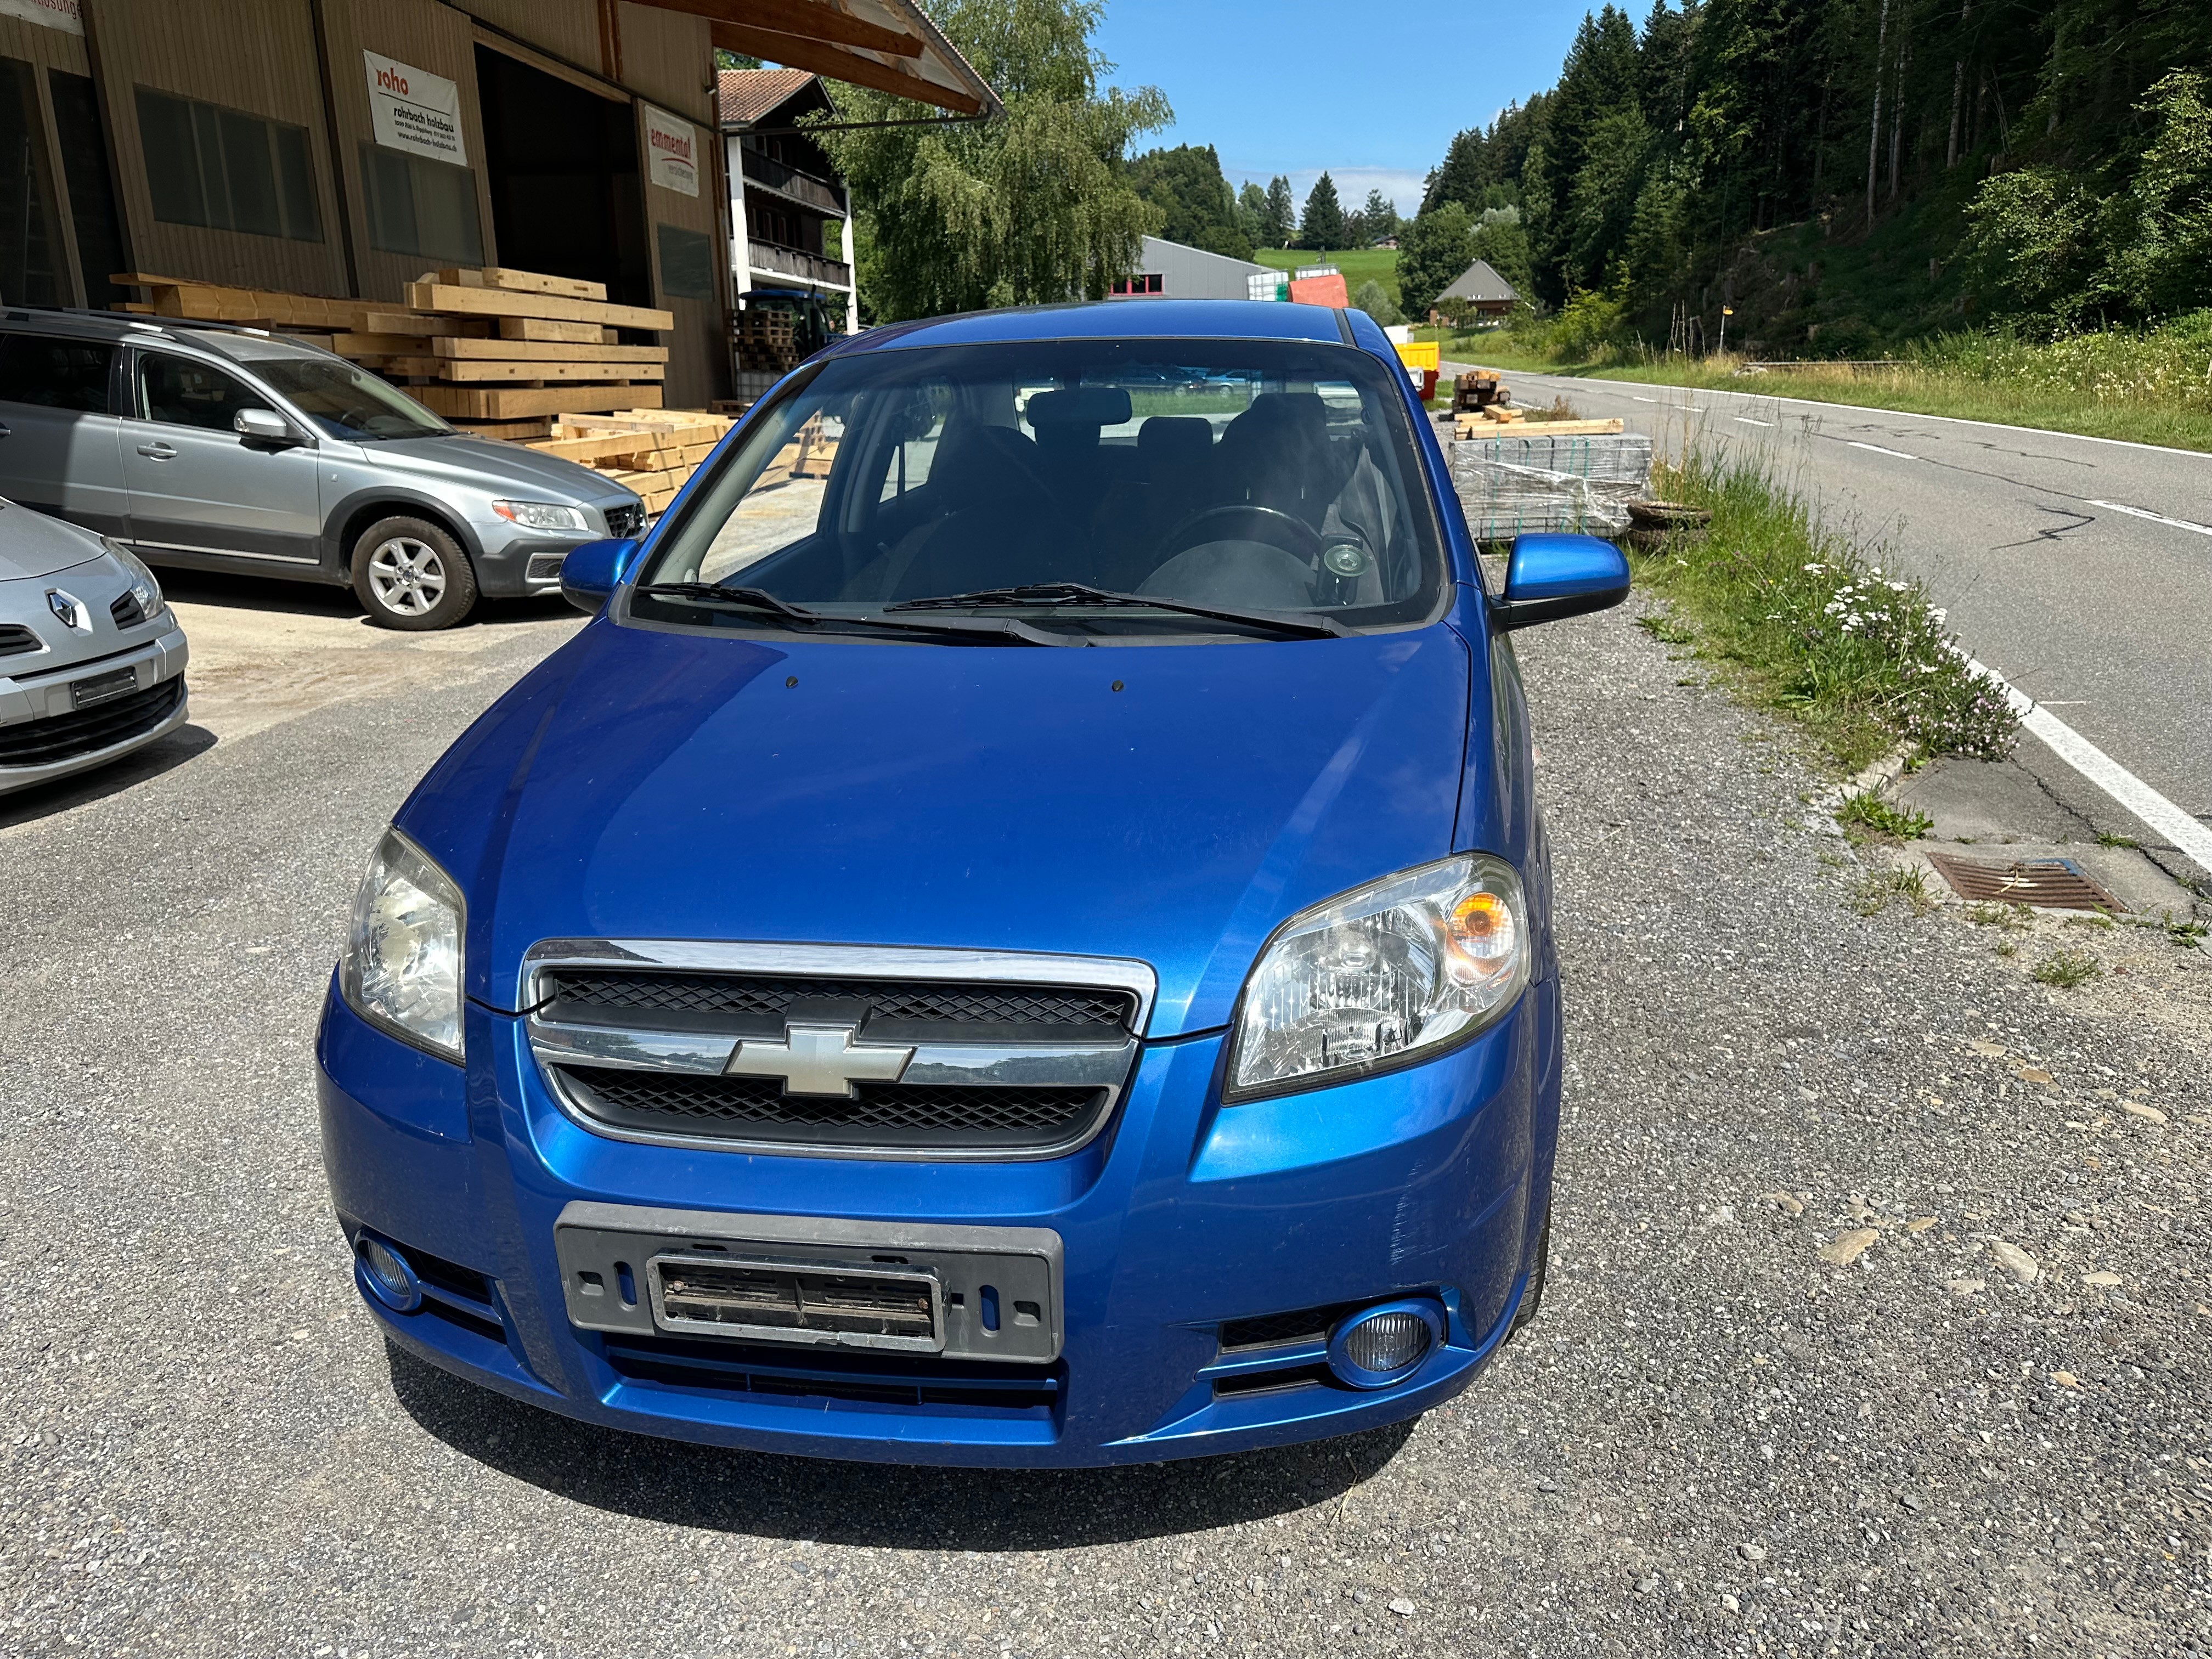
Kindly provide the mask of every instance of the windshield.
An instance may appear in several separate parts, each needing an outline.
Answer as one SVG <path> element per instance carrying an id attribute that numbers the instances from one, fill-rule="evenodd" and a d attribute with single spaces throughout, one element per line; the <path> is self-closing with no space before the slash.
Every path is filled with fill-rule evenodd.
<path id="1" fill-rule="evenodd" d="M 356 441 L 441 435 L 453 430 L 444 421 L 372 373 L 336 358 L 272 356 L 253 359 L 247 365 L 328 436 Z"/>
<path id="2" fill-rule="evenodd" d="M 1242 612 L 1273 617 L 1306 635 L 1422 621 L 1433 610 L 1446 570 L 1401 392 L 1386 364 L 1344 346 L 1241 340 L 1065 341 L 888 350 L 837 359 L 760 418 L 665 533 L 632 599 L 632 614 L 659 622 L 750 628 L 801 625 L 757 601 L 741 611 L 696 585 L 742 588 L 821 617 L 872 617 L 959 626 L 963 608 L 988 612 L 995 624 L 1095 635 L 1237 635 Z"/>

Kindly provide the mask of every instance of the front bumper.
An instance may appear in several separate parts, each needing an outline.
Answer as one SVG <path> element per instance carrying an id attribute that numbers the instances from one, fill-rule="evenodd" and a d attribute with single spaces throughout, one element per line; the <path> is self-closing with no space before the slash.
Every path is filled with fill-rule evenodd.
<path id="1" fill-rule="evenodd" d="M 599 532 L 558 534 L 533 531 L 494 516 L 470 526 L 478 543 L 473 566 L 479 592 L 489 597 L 515 597 L 558 592 L 560 562 L 570 550 L 601 538 Z M 619 512 L 635 512 L 638 528 L 632 533 L 643 534 L 643 509 L 636 496 L 574 505 L 599 514 L 603 521 L 613 525 Z"/>
<path id="2" fill-rule="evenodd" d="M 181 680 L 189 656 L 185 634 L 172 622 L 169 628 L 139 646 L 90 661 L 0 677 L 0 795 L 25 789 L 107 764 L 161 738 L 185 722 L 190 712 Z M 75 707 L 70 687 L 77 681 L 128 669 L 136 676 L 133 693 L 80 711 Z M 173 698 L 155 696 L 173 681 L 179 683 Z M 10 763 L 10 753 L 30 757 Z"/>
<path id="3" fill-rule="evenodd" d="M 1559 1081 L 1557 980 L 1547 978 L 1489 1033 L 1441 1060 L 1352 1085 L 1224 1109 L 1218 1103 L 1218 1034 L 1148 1045 L 1108 1131 L 1074 1155 L 1036 1163 L 939 1164 L 712 1152 L 617 1142 L 577 1127 L 550 1097 L 514 1018 L 469 1008 L 467 1074 L 370 1028 L 331 993 L 318 1044 L 325 1160 L 348 1238 L 368 1228 L 434 1263 L 418 1311 L 368 1304 L 399 1343 L 431 1363 L 515 1397 L 604 1426 L 710 1443 L 875 1462 L 1072 1468 L 1253 1449 L 1352 1432 L 1415 1416 L 1466 1387 L 1510 1326 L 1548 1194 Z M 892 1356 L 848 1360 L 704 1342 L 640 1343 L 572 1325 L 555 1243 L 556 1222 L 572 1204 L 1051 1231 L 1064 1247 L 1064 1339 L 1049 1365 L 977 1367 Z M 1366 1394 L 1321 1379 L 1312 1346 L 1222 1351 L 1224 1322 L 1407 1295 L 1439 1297 L 1449 1311 L 1447 1340 L 1404 1384 Z"/>

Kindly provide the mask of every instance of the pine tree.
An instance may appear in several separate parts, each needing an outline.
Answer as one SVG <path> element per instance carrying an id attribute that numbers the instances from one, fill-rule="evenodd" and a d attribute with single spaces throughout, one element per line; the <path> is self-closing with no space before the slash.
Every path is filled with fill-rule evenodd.
<path id="1" fill-rule="evenodd" d="M 1300 222 L 1298 240 L 1301 246 L 1324 252 L 1344 247 L 1346 242 L 1345 217 L 1331 174 L 1323 170 L 1308 197 Z"/>
<path id="2" fill-rule="evenodd" d="M 1294 233 L 1296 223 L 1296 204 L 1287 176 L 1278 175 L 1271 179 L 1267 193 L 1267 218 L 1265 225 L 1267 246 L 1278 248 L 1287 247 Z"/>
<path id="3" fill-rule="evenodd" d="M 1371 189 L 1357 217 L 1360 220 L 1362 234 L 1361 245 L 1366 246 L 1395 236 L 1399 227 L 1398 215 L 1394 205 L 1380 189 Z"/>

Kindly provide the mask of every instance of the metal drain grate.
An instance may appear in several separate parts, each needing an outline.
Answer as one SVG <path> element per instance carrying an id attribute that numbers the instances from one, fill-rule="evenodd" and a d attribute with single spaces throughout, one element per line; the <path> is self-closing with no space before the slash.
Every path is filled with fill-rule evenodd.
<path id="1" fill-rule="evenodd" d="M 1927 859 L 1955 891 L 1967 900 L 2012 903 L 2037 908 L 2124 912 L 2126 907 L 2087 874 L 2075 860 L 2061 858 L 2028 860 L 2005 866 L 1987 865 L 1929 851 Z"/>

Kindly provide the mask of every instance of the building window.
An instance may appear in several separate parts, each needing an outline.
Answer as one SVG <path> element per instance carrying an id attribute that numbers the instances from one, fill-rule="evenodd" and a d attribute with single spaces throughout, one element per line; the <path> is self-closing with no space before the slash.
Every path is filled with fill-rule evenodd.
<path id="1" fill-rule="evenodd" d="M 665 223 L 656 223 L 662 294 L 668 298 L 711 301 L 716 298 L 714 267 L 714 240 L 708 234 Z"/>
<path id="2" fill-rule="evenodd" d="M 1159 274 L 1142 274 L 1117 280 L 1112 285 L 1110 293 L 1115 296 L 1164 295 L 1164 276 Z"/>
<path id="3" fill-rule="evenodd" d="M 369 243 L 380 251 L 465 265 L 483 263 L 476 175 L 471 170 L 362 141 L 360 150 Z"/>
<path id="4" fill-rule="evenodd" d="M 137 109 L 155 216 L 158 221 L 313 242 L 322 241 L 307 129 L 141 87 L 135 89 Z"/>
<path id="5" fill-rule="evenodd" d="M 131 292 L 112 283 L 108 277 L 129 269 L 121 217 L 111 182 L 108 150 L 92 80 L 54 67 L 47 74 L 70 204 L 70 215 L 87 300 L 94 308 L 131 299 Z"/>

